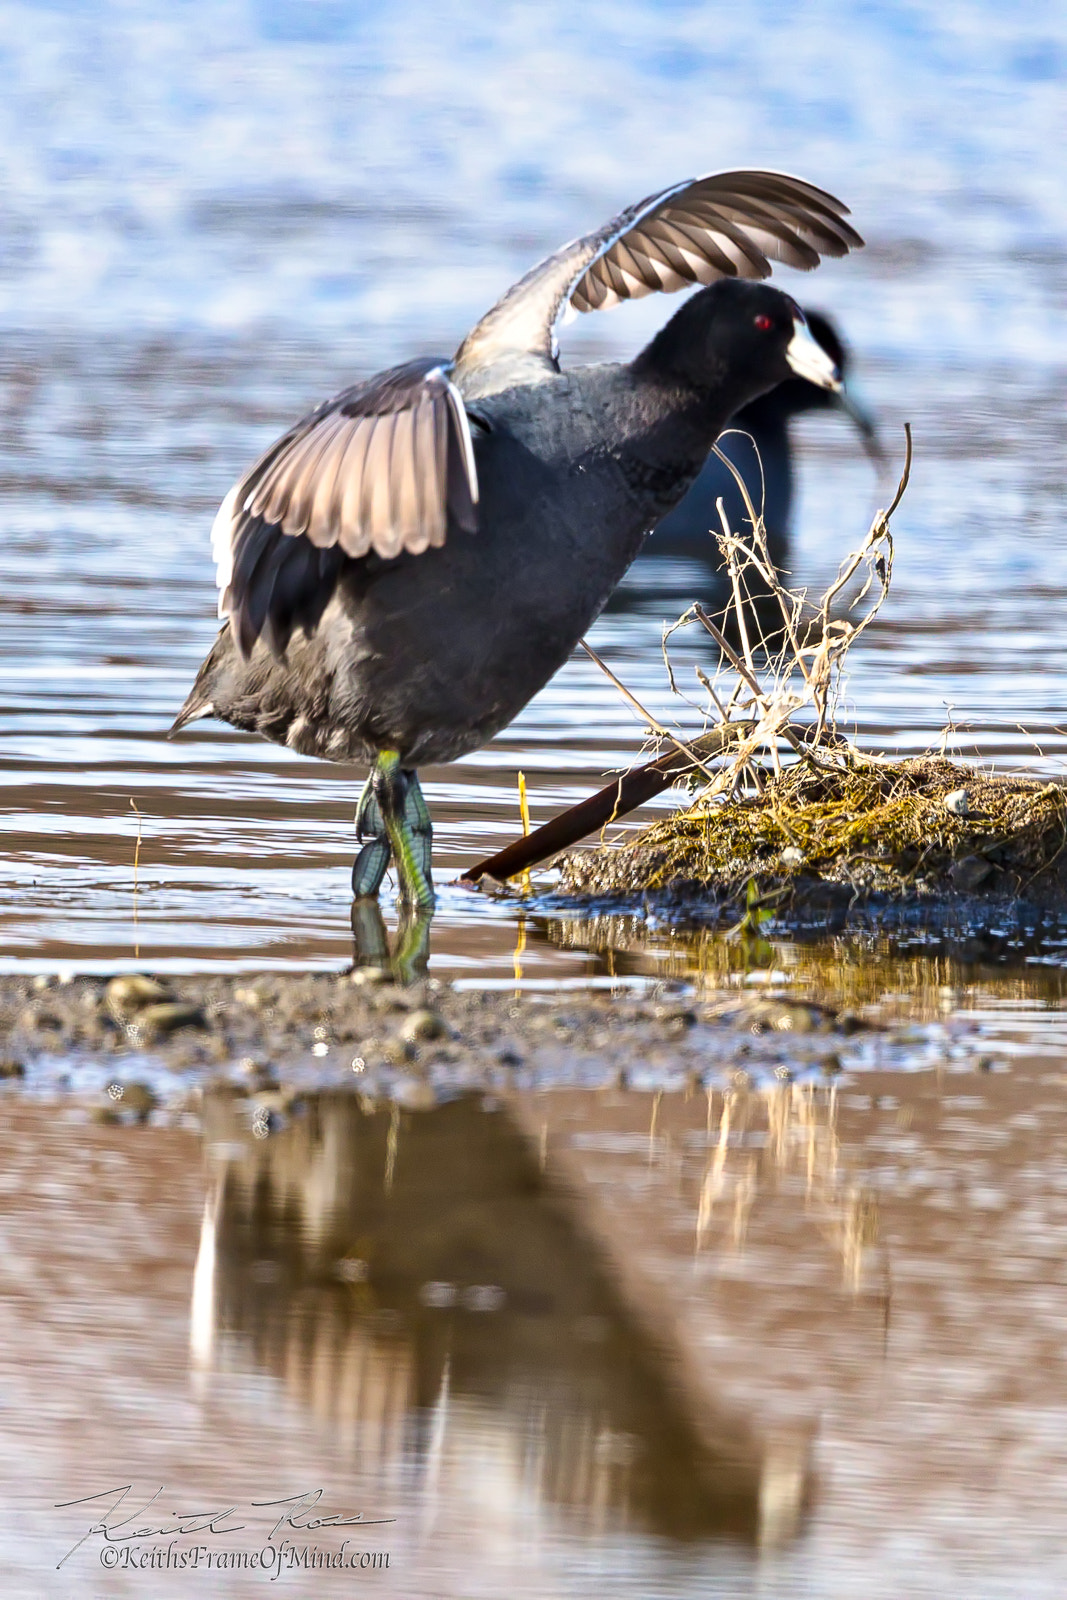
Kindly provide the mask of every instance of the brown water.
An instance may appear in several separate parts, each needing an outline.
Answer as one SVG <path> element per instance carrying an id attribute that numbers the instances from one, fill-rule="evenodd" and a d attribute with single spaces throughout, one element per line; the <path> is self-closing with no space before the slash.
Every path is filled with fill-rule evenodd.
<path id="1" fill-rule="evenodd" d="M 31 1595 L 262 1594 L 263 1572 L 209 1571 L 206 1551 L 261 1552 L 281 1510 L 251 1504 L 322 1492 L 322 1501 L 296 1515 L 362 1516 L 372 1527 L 277 1532 L 297 1550 L 355 1549 L 390 1561 L 358 1577 L 368 1592 L 409 1596 L 590 1595 L 1051 1596 L 1063 1593 L 1067 1376 L 1064 1363 L 1062 1060 L 1046 1053 L 982 1075 L 966 1062 L 914 1073 L 874 1072 L 839 1089 L 791 1086 L 693 1096 L 555 1091 L 498 1104 L 464 1099 L 423 1114 L 366 1106 L 348 1096 L 313 1096 L 267 1141 L 253 1139 L 242 1103 L 220 1089 L 206 1100 L 204 1143 L 180 1129 L 93 1128 L 63 1105 L 9 1106 L 3 1133 L 3 1451 L 5 1592 Z M 201 1547 L 198 1571 L 103 1569 L 101 1550 L 172 1514 L 235 1508 L 217 1532 L 126 1540 L 149 1561 Z M 350 1571 L 281 1572 L 290 1593 L 351 1593 Z M 91 1536 L 54 1571 L 126 1484 L 131 1522 Z"/>

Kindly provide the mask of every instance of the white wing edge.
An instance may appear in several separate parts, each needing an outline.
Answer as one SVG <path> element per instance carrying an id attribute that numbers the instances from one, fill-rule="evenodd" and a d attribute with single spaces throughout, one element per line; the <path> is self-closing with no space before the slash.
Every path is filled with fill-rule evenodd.
<path id="1" fill-rule="evenodd" d="M 218 615 L 222 620 L 229 614 L 224 605 L 226 591 L 231 583 L 233 575 L 233 528 L 237 506 L 237 496 L 241 485 L 239 481 L 225 496 L 213 521 L 210 538 L 212 554 L 216 569 L 216 586 L 219 592 Z M 442 378 L 446 384 L 448 400 L 462 445 L 464 461 L 473 504 L 479 504 L 479 486 L 470 425 L 459 389 L 450 381 L 445 367 L 436 367 L 426 374 L 426 378 Z"/>
<path id="2" fill-rule="evenodd" d="M 468 478 L 472 502 L 476 506 L 479 502 L 479 487 L 470 426 L 463 400 L 457 387 L 446 377 L 449 400 L 463 446 L 464 460 Z"/>
<path id="3" fill-rule="evenodd" d="M 236 505 L 236 499 L 240 486 L 238 482 L 226 495 L 217 512 L 211 529 L 211 548 L 216 567 L 216 583 L 219 593 L 218 616 L 222 620 L 229 614 L 223 607 L 224 597 L 233 577 L 233 551 L 232 534 Z"/>
<path id="4" fill-rule="evenodd" d="M 448 400 L 462 444 L 465 465 L 473 505 L 479 504 L 479 487 L 469 423 L 461 393 L 448 376 L 452 366 L 439 365 L 426 373 L 424 381 L 432 379 L 442 379 L 446 385 Z"/>

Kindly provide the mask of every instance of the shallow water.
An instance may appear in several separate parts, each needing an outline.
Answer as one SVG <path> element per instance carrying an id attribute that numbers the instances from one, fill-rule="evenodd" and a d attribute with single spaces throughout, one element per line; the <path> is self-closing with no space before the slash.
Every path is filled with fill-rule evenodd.
<path id="1" fill-rule="evenodd" d="M 252 1137 L 246 1102 L 217 1089 L 204 1102 L 204 1142 L 179 1129 L 91 1128 L 71 1106 L 7 1106 L 0 1205 L 7 1291 L 0 1301 L 5 1402 L 0 1471 L 9 1512 L 0 1544 L 10 1594 L 262 1593 L 263 1572 L 209 1570 L 206 1553 L 266 1551 L 279 1510 L 261 1503 L 322 1492 L 272 1543 L 390 1557 L 364 1580 L 375 1592 L 408 1596 L 689 1595 L 1051 1596 L 1063 1592 L 1064 1438 L 1062 1175 L 1056 1131 L 1063 1062 L 1031 1057 L 982 1076 L 964 1062 L 911 1073 L 872 1072 L 837 1089 L 790 1086 L 692 1096 L 560 1090 L 499 1103 L 472 1098 L 414 1115 L 341 1095 L 310 1096 L 268 1140 Z M 216 1533 L 134 1539 L 146 1562 L 201 1548 L 198 1571 L 105 1569 L 99 1530 L 44 1580 L 128 1483 L 130 1524 L 112 1527 L 111 1549 L 136 1527 L 171 1526 L 172 1513 L 233 1508 Z M 368 1527 L 301 1531 L 315 1514 L 363 1518 Z M 344 1592 L 350 1572 L 315 1571 L 314 1592 Z"/>
<path id="2" fill-rule="evenodd" d="M 103 1569 L 94 1545 L 54 1572 L 80 1523 L 54 1502 L 127 1481 L 146 1499 L 164 1482 L 187 1504 L 229 1505 L 324 1486 L 330 1509 L 397 1517 L 372 1547 L 394 1557 L 379 1592 L 462 1595 L 1052 1596 L 1064 1593 L 1062 1183 L 1064 930 L 1017 927 L 766 943 L 759 952 L 630 918 L 521 910 L 448 881 L 518 833 L 517 772 L 526 773 L 535 826 L 637 758 L 641 723 L 589 660 L 578 656 L 489 749 L 422 776 L 437 828 L 432 971 L 471 984 L 642 984 L 673 976 L 709 992 L 767 985 L 973 1033 L 997 1071 L 899 1037 L 892 1056 L 858 1050 L 841 1087 L 738 1091 L 733 1101 L 666 1093 L 518 1095 L 504 1108 L 463 1101 L 420 1116 L 321 1098 L 264 1143 L 220 1090 L 199 1119 L 139 1129 L 96 1126 L 64 1100 L 5 1101 L 1 1187 L 4 1531 L 5 1594 L 190 1594 L 186 1578 Z M 869 249 L 782 287 L 837 317 L 854 350 L 856 383 L 898 456 L 904 420 L 915 430 L 914 480 L 895 520 L 896 568 L 890 603 L 851 655 L 851 714 L 870 748 L 949 751 L 1059 775 L 1067 754 L 1064 537 L 1067 216 L 1061 170 L 1067 19 L 1049 8 L 848 5 L 542 4 L 484 10 L 292 0 L 143 9 L 115 0 L 0 0 L 0 823 L 0 963 L 29 970 L 340 968 L 352 958 L 348 889 L 359 772 L 316 763 L 212 723 L 163 738 L 216 628 L 207 530 L 236 474 L 291 420 L 343 384 L 421 351 L 446 351 L 529 262 L 637 197 L 694 170 L 765 163 L 809 176 L 848 200 Z M 820 589 L 887 498 L 840 417 L 804 421 L 792 569 Z M 590 640 L 648 708 L 687 729 L 697 714 L 667 692 L 660 626 L 706 589 L 702 569 L 642 557 Z M 565 329 L 565 360 L 626 358 L 677 303 L 655 299 Z M 260 1593 L 265 1578 L 202 1571 L 196 1594 Z M 680 683 L 695 692 L 700 639 L 675 636 Z"/>
<path id="3" fill-rule="evenodd" d="M 914 424 L 915 481 L 896 520 L 897 576 L 884 618 L 853 653 L 851 690 L 861 736 L 880 747 L 925 750 L 951 718 L 963 750 L 1060 771 L 1067 664 L 1063 624 L 1064 211 L 1057 161 L 1063 19 L 1002 18 L 991 4 L 931 17 L 830 4 L 796 17 L 770 5 L 715 21 L 712 50 L 699 6 L 612 8 L 606 42 L 596 6 L 577 17 L 525 13 L 479 22 L 443 50 L 439 15 L 416 4 L 357 21 L 343 6 L 262 0 L 220 16 L 194 5 L 149 23 L 120 7 L 4 6 L 7 92 L 0 110 L 0 499 L 5 534 L 0 548 L 0 811 L 10 862 L 0 894 L 3 961 L 49 967 L 167 966 L 336 964 L 349 956 L 347 885 L 359 772 L 306 761 L 219 725 L 196 725 L 173 745 L 162 738 L 213 635 L 214 594 L 206 540 L 214 507 L 239 470 L 296 415 L 346 381 L 421 349 L 445 350 L 528 261 L 657 183 L 707 164 L 762 161 L 805 172 L 845 195 L 870 243 L 864 254 L 782 283 L 838 316 L 856 352 L 856 379 L 896 451 L 904 418 Z M 518 832 L 517 770 L 526 772 L 536 824 L 636 757 L 642 738 L 636 716 L 586 658 L 575 659 L 490 748 L 426 776 L 442 883 Z M 793 568 L 801 583 L 823 583 L 884 499 L 843 418 L 805 422 Z M 659 650 L 660 625 L 705 585 L 701 571 L 643 558 L 591 639 L 651 710 L 692 728 L 697 715 L 668 693 Z M 439 973 L 507 974 L 517 934 L 512 911 L 445 887 L 432 945 Z M 570 359 L 627 355 L 674 304 L 657 297 L 567 330 Z M 582 957 L 532 937 L 523 958 L 531 973 L 581 974 Z M 677 639 L 681 686 L 694 690 L 700 640 Z M 596 85 L 580 67 L 595 39 Z"/>

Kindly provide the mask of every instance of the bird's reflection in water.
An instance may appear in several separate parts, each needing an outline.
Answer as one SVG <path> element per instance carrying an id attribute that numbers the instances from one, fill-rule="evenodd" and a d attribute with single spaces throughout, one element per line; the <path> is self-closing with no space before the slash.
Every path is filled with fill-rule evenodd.
<path id="1" fill-rule="evenodd" d="M 353 971 L 372 969 L 388 974 L 400 985 L 410 985 L 426 975 L 430 952 L 430 931 L 433 915 L 433 908 L 410 906 L 400 901 L 397 908 L 398 922 L 396 933 L 391 943 L 379 901 L 375 896 L 353 899 L 351 913 L 353 941 Z"/>
<path id="2" fill-rule="evenodd" d="M 504 1111 L 469 1096 L 421 1113 L 370 1104 L 344 1091 L 311 1096 L 264 1139 L 250 1136 L 247 1102 L 222 1089 L 208 1095 L 204 1119 L 208 1148 L 221 1155 L 205 1215 L 193 1302 L 192 1358 L 202 1377 L 250 1366 L 272 1374 L 329 1429 L 361 1473 L 416 1494 L 428 1512 L 471 1501 L 472 1485 L 492 1480 L 492 1502 L 504 1528 L 549 1507 L 564 1510 L 596 1528 L 631 1528 L 686 1542 L 726 1537 L 750 1546 L 796 1533 L 811 1486 L 807 1460 L 790 1460 L 791 1501 L 783 1517 L 779 1469 L 741 1414 L 685 1392 L 668 1348 L 643 1329 L 641 1310 L 627 1304 L 608 1264 L 583 1228 L 580 1203 L 543 1174 L 538 1148 Z"/>

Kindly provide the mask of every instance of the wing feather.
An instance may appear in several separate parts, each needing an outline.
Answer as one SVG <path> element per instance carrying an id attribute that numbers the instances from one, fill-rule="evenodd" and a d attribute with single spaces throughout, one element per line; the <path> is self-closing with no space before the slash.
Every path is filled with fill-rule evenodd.
<path id="1" fill-rule="evenodd" d="M 346 391 L 315 410 L 271 446 L 226 497 L 214 522 L 212 537 L 220 595 L 220 615 L 229 617 L 238 646 L 246 656 L 261 635 L 275 652 L 283 653 L 295 626 L 316 627 L 345 563 L 376 556 L 385 560 L 443 545 L 450 524 L 467 531 L 476 531 L 478 490 L 472 438 L 463 402 L 440 361 L 412 362 Z"/>
<path id="2" fill-rule="evenodd" d="M 436 440 L 437 412 L 432 405 L 422 401 L 416 409 L 413 442 L 419 523 L 425 537 L 427 548 L 441 547 L 445 538 L 445 504 L 439 491 Z"/>
<path id="3" fill-rule="evenodd" d="M 368 417 L 358 419 L 351 433 L 346 450 L 344 479 L 341 488 L 339 545 L 350 558 L 358 559 L 366 555 L 371 548 L 369 534 L 362 521 L 360 512 L 366 469 L 367 454 L 375 419 Z"/>
<path id="4" fill-rule="evenodd" d="M 530 373 L 557 371 L 553 350 L 556 325 L 563 311 L 589 312 L 658 291 L 669 292 L 724 276 L 764 279 L 775 261 L 808 271 L 824 256 L 841 256 L 864 242 L 847 221 L 848 209 L 830 193 L 790 175 L 759 171 L 739 171 L 708 175 L 676 185 L 633 205 L 596 232 L 576 240 L 537 265 L 504 296 L 466 337 L 457 354 L 453 371 L 468 398 L 492 391 L 491 368 L 514 366 L 517 355 L 526 358 Z"/>

